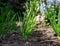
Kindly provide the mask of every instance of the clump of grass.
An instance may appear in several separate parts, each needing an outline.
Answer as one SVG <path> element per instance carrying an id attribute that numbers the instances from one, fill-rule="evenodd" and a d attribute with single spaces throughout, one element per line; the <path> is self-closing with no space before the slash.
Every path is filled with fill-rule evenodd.
<path id="1" fill-rule="evenodd" d="M 28 3 L 28 1 L 26 2 L 26 5 L 25 8 L 26 8 L 26 12 L 24 12 L 24 17 L 22 21 L 22 26 L 20 27 L 20 32 L 23 39 L 26 40 L 29 35 L 32 32 L 32 29 L 34 28 L 35 25 L 36 25 L 36 15 L 38 13 L 38 10 L 40 11 L 39 8 L 37 7 L 37 5 L 36 5 L 36 0 L 30 1 L 30 3 Z M 40 3 L 39 2 L 40 0 L 37 2 L 39 7 L 39 6 Z M 28 5 L 28 4 L 30 4 Z M 21 20 L 19 19 L 19 20 Z M 38 9 L 37 9 L 38 8 Z"/>
<path id="2" fill-rule="evenodd" d="M 5 7 L 1 7 L 0 10 L 1 8 L 0 20 L 0 38 L 5 38 L 5 35 L 6 37 L 9 32 L 12 33 L 14 30 L 16 26 L 15 21 L 14 22 L 15 17 L 17 14 L 18 13 L 14 14 L 13 14 L 12 10 L 7 6 Z"/>
<path id="3" fill-rule="evenodd" d="M 50 21 L 50 23 L 54 31 L 57 35 L 57 36 L 60 40 L 60 6 L 59 6 L 58 10 L 58 14 L 57 16 L 56 14 L 56 9 L 52 10 L 52 8 L 48 8 L 47 11 L 47 13 L 46 13 L 48 17 L 48 18 Z M 57 18 L 56 20 L 56 15 L 57 17 Z M 55 6 L 55 8 L 56 8 L 56 7 Z"/>

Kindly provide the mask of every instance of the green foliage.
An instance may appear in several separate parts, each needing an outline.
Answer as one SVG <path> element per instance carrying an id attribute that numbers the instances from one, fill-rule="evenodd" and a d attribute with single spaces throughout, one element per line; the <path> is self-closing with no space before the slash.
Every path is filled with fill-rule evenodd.
<path id="1" fill-rule="evenodd" d="M 0 19 L 0 37 L 5 38 L 5 37 L 7 34 L 7 33 L 11 32 L 11 34 L 14 30 L 16 26 L 15 21 L 14 22 L 15 17 L 17 14 L 18 13 L 14 14 L 10 8 L 6 6 L 7 7 L 1 7 L 0 10 L 1 8 Z"/>
<path id="2" fill-rule="evenodd" d="M 60 5 L 59 8 L 57 6 L 58 10 L 58 14 L 57 16 L 56 14 L 56 9 L 52 10 L 52 8 L 48 8 L 47 11 L 47 13 L 46 13 L 48 17 L 48 18 L 50 21 L 51 25 L 53 29 L 59 38 L 60 36 Z M 56 20 L 56 15 L 57 17 L 57 18 Z M 55 8 L 56 8 L 56 7 L 55 6 Z"/>
<path id="3" fill-rule="evenodd" d="M 26 11 L 24 14 L 24 18 L 22 22 L 22 26 L 20 27 L 20 31 L 22 36 L 24 40 L 26 40 L 28 36 L 32 31 L 32 30 L 36 24 L 36 16 L 39 11 L 38 7 L 39 9 L 40 7 L 39 6 L 40 2 L 39 4 L 40 0 L 39 1 L 35 0 L 31 1 L 30 0 L 30 5 L 27 0 L 26 5 L 26 7 L 25 5 Z M 38 5 L 35 4 L 38 3 Z M 28 4 L 29 4 L 29 5 L 28 6 Z M 20 19 L 19 18 L 19 20 L 20 20 Z"/>

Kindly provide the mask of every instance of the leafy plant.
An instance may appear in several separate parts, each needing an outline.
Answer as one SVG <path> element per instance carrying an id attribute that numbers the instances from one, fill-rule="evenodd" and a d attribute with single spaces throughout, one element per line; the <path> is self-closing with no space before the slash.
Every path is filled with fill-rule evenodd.
<path id="1" fill-rule="evenodd" d="M 26 40 L 28 36 L 32 31 L 32 30 L 36 24 L 36 17 L 37 13 L 41 10 L 39 10 L 40 6 L 39 8 L 40 0 L 36 1 L 38 0 L 33 0 L 32 2 L 31 0 L 29 4 L 27 0 L 25 8 L 26 8 L 26 13 L 25 11 L 24 16 L 22 23 L 22 27 L 21 25 L 20 30 L 21 36 L 22 36 L 24 40 Z M 38 5 L 35 4 L 39 3 L 38 4 Z M 20 20 L 20 19 L 19 18 L 19 20 Z"/>
<path id="2" fill-rule="evenodd" d="M 1 7 L 0 10 L 1 8 L 0 20 L 0 37 L 2 38 L 6 38 L 4 37 L 8 34 L 7 33 L 11 32 L 11 34 L 14 30 L 16 26 L 15 21 L 14 20 L 17 14 L 18 13 L 14 14 L 10 8 L 6 6 L 7 7 Z"/>
<path id="3" fill-rule="evenodd" d="M 58 38 L 60 38 L 60 5 L 59 8 L 55 6 L 53 11 L 52 8 L 48 8 L 47 11 L 47 13 L 46 13 L 48 17 L 48 18 L 50 21 L 50 23 L 55 33 L 57 34 Z M 58 8 L 58 16 L 56 13 L 56 8 Z M 57 15 L 57 19 L 56 17 Z"/>

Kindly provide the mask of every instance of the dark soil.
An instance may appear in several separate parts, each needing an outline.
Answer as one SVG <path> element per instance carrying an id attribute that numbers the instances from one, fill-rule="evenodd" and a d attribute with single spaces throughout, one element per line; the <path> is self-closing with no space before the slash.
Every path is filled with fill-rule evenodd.
<path id="1" fill-rule="evenodd" d="M 34 27 L 34 32 L 32 32 L 30 36 L 29 35 L 26 41 L 25 41 L 21 38 L 18 27 L 14 32 L 15 33 L 9 34 L 8 34 L 6 38 L 1 41 L 0 42 L 0 46 L 60 46 L 60 39 L 59 41 L 56 35 L 52 29 L 51 26 L 45 26 L 42 24 L 43 25 L 37 24 L 35 28 Z"/>

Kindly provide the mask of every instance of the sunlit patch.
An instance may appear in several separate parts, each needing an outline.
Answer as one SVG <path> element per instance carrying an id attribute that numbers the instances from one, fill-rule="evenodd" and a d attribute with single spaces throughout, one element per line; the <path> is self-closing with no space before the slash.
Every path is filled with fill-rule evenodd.
<path id="1" fill-rule="evenodd" d="M 17 27 L 20 26 L 22 26 L 22 22 L 16 22 Z"/>

